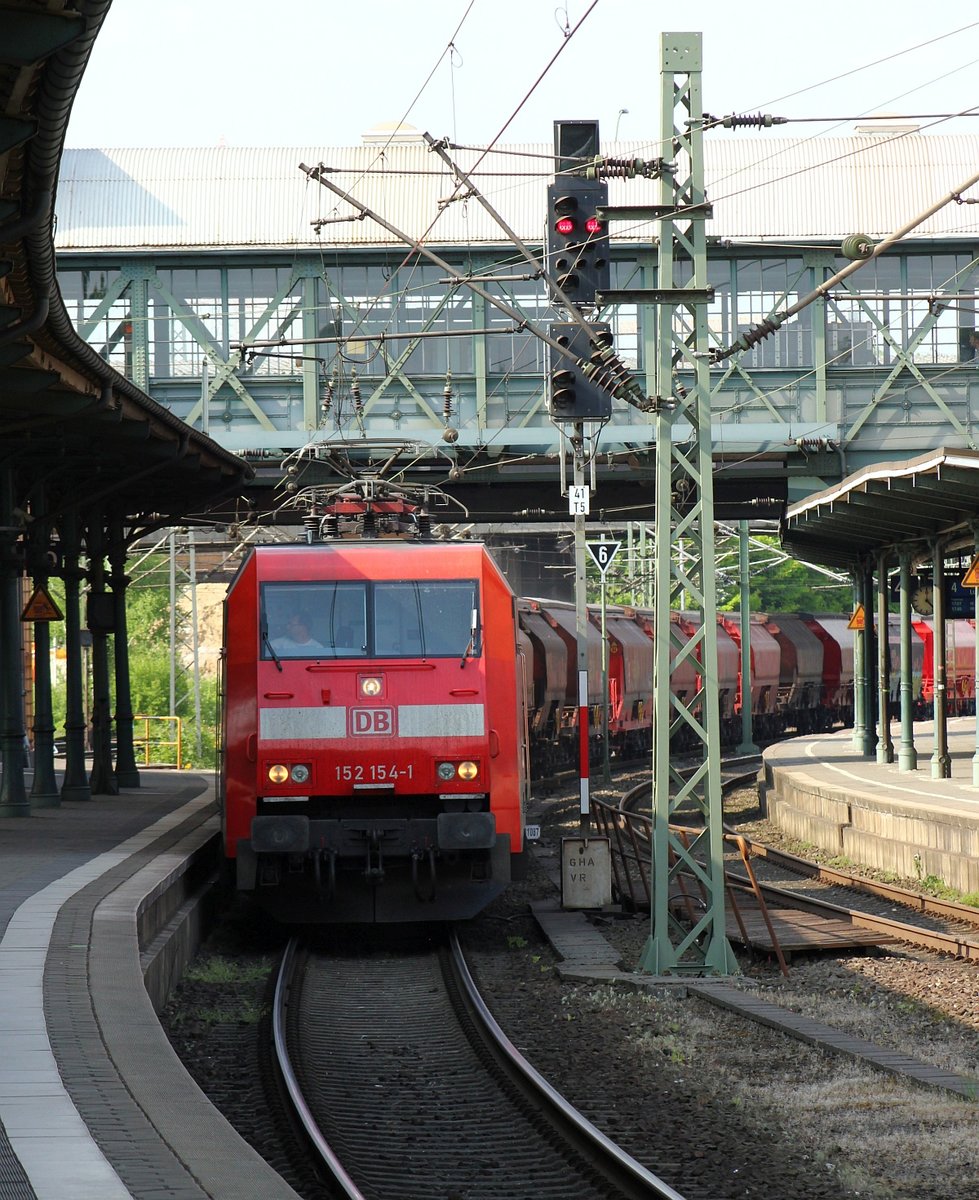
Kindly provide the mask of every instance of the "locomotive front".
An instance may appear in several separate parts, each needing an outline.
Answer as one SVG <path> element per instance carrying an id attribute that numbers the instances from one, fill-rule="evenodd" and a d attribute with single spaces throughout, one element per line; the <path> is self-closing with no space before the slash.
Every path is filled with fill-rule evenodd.
<path id="1" fill-rule="evenodd" d="M 236 859 L 237 888 L 256 893 L 265 907 L 284 920 L 325 922 L 393 922 L 461 919 L 475 914 L 502 890 L 511 877 L 511 856 L 520 853 L 526 780 L 522 730 L 523 693 L 510 588 L 486 550 L 477 543 L 338 542 L 255 548 L 232 585 L 226 602 L 223 713 L 223 831 L 226 856 Z"/>

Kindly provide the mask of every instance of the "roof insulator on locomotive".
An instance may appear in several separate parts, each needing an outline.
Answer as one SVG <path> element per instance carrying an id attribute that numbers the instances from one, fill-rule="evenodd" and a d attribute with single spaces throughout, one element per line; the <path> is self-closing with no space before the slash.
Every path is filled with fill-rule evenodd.
<path id="1" fill-rule="evenodd" d="M 309 512 L 303 517 L 304 536 L 304 540 L 309 544 L 319 539 L 320 517 L 314 512 Z"/>
<path id="2" fill-rule="evenodd" d="M 432 539 L 432 523 L 430 514 L 426 510 L 422 509 L 416 513 L 418 535 L 421 539 Z"/>
<path id="3" fill-rule="evenodd" d="M 322 528 L 322 533 L 325 538 L 338 538 L 340 534 L 339 515 L 335 512 L 330 512 L 324 517 Z"/>
<path id="4" fill-rule="evenodd" d="M 376 536 L 376 527 L 375 514 L 372 508 L 368 508 L 363 514 L 362 522 L 363 536 L 366 538 L 372 538 Z"/>

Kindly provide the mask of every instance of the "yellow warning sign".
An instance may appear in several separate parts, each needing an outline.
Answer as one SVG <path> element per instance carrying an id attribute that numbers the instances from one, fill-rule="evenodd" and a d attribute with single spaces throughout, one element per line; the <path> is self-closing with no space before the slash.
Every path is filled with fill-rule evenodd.
<path id="1" fill-rule="evenodd" d="M 43 586 L 38 585 L 29 599 L 21 615 L 21 621 L 50 621 L 63 619 L 63 615 L 47 591 Z"/>
<path id="2" fill-rule="evenodd" d="M 976 555 L 966 572 L 961 582 L 961 587 L 979 588 L 979 555 Z"/>
<path id="3" fill-rule="evenodd" d="M 856 607 L 848 623 L 848 629 L 853 630 L 865 630 L 865 614 L 863 604 Z"/>

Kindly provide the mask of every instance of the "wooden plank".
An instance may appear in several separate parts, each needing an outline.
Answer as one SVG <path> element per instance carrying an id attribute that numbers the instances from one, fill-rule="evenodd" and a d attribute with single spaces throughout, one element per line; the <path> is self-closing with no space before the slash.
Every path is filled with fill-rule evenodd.
<path id="1" fill-rule="evenodd" d="M 768 915 L 778 944 L 784 953 L 804 951 L 838 951 L 849 948 L 860 948 L 890 944 L 897 941 L 892 935 L 874 932 L 837 918 L 826 918 L 792 909 L 770 909 Z M 774 952 L 775 944 L 758 906 L 754 901 L 739 900 L 739 912 L 746 935 L 746 942 L 733 912 L 728 911 L 726 930 L 729 940 L 760 950 Z"/>

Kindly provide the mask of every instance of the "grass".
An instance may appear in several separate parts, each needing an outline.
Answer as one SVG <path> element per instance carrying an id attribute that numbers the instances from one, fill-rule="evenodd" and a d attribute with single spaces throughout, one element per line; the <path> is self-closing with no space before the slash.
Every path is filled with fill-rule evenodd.
<path id="1" fill-rule="evenodd" d="M 192 982 L 218 985 L 259 983 L 267 979 L 271 966 L 271 960 L 263 959 L 246 967 L 241 966 L 238 962 L 218 956 L 213 956 L 194 963 L 185 971 L 185 978 Z"/>
<path id="2" fill-rule="evenodd" d="M 187 1026 L 195 1022 L 211 1026 L 225 1024 L 256 1025 L 267 1012 L 267 1006 L 261 999 L 274 961 L 268 957 L 244 964 L 237 959 L 220 955 L 211 955 L 199 958 L 187 968 L 182 982 L 197 985 L 199 998 L 197 1005 L 192 1003 L 174 1017 L 174 1024 Z"/>
<path id="3" fill-rule="evenodd" d="M 256 1025 L 267 1013 L 267 1007 L 244 997 L 240 1002 L 233 1006 L 217 1007 L 198 1007 L 186 1012 L 180 1012 L 174 1016 L 174 1025 L 178 1026 L 193 1022 L 202 1023 L 209 1026 L 222 1025 Z"/>

